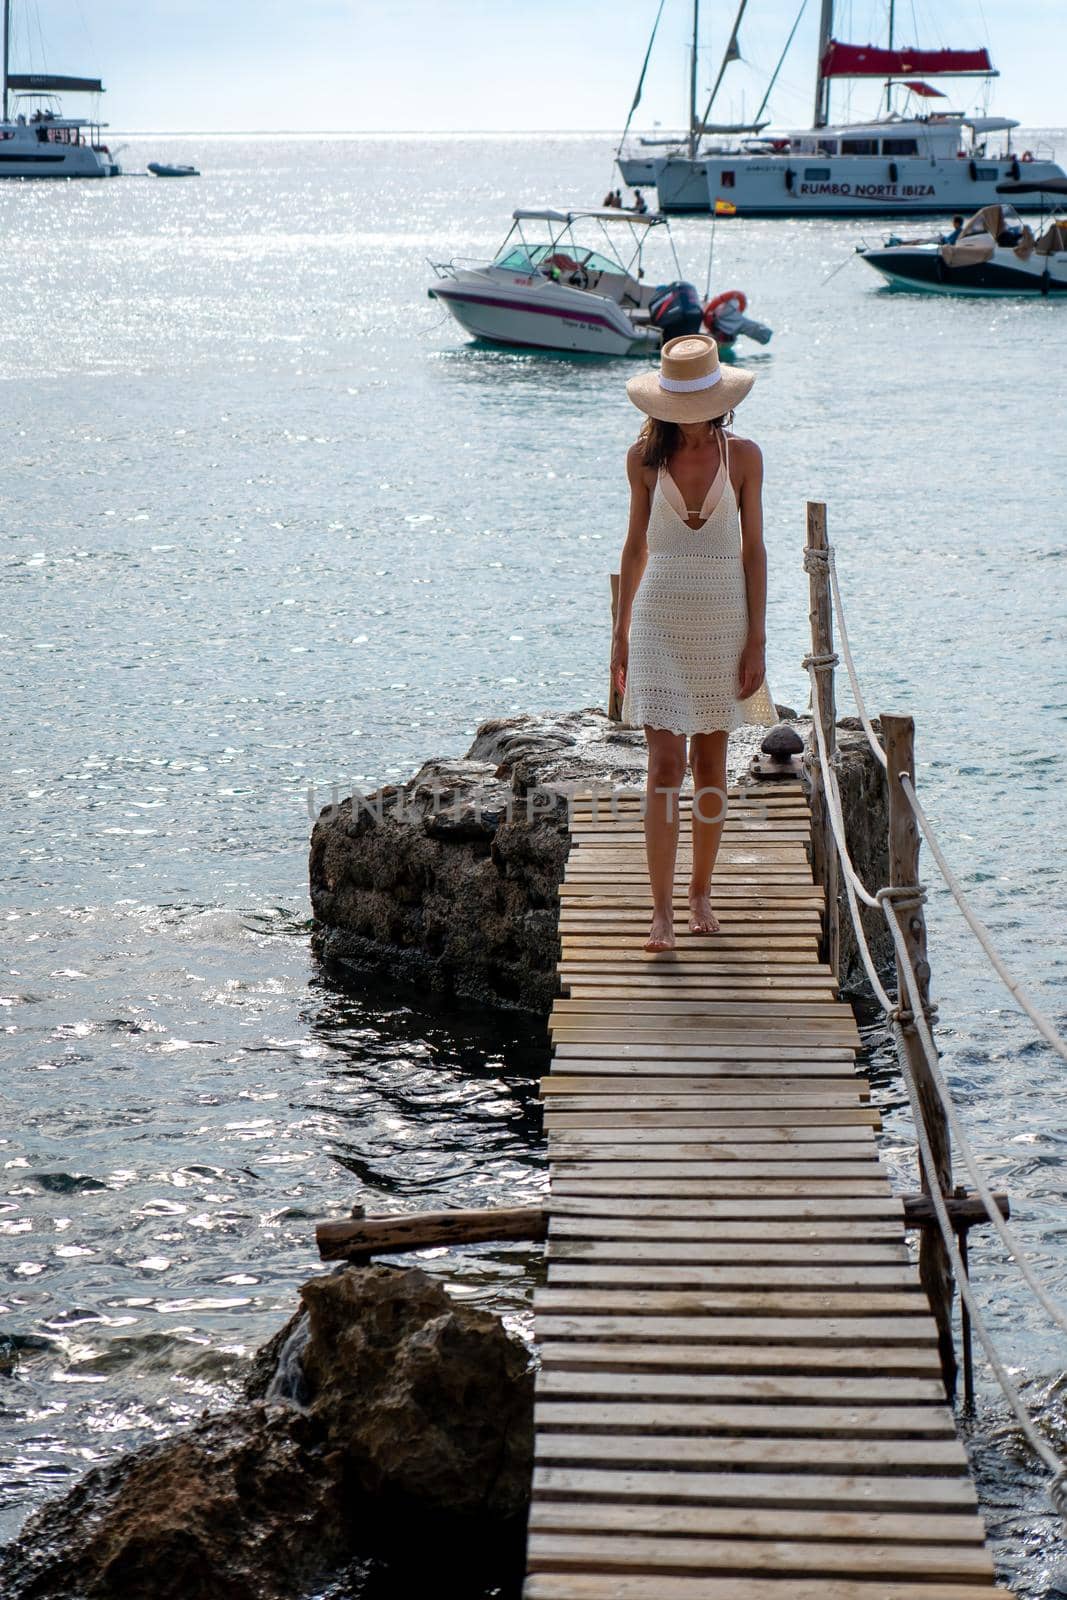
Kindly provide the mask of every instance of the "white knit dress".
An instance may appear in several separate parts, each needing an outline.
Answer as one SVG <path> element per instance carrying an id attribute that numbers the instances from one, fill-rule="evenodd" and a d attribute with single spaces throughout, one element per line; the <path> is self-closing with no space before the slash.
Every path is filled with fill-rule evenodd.
<path id="1" fill-rule="evenodd" d="M 621 713 L 623 723 L 686 734 L 733 730 L 744 724 L 772 725 L 778 718 L 765 680 L 747 700 L 736 699 L 738 668 L 748 629 L 747 595 L 741 553 L 739 508 L 729 474 L 728 440 L 723 433 L 723 460 L 701 508 L 702 526 L 695 529 L 687 525 L 685 501 L 665 466 L 660 469 L 652 500 L 647 535 L 648 561 L 633 604 L 627 675 Z"/>

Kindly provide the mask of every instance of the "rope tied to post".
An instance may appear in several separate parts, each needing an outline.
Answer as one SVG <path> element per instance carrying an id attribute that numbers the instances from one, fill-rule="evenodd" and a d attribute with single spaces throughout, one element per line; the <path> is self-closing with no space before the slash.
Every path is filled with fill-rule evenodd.
<path id="1" fill-rule="evenodd" d="M 825 576 L 829 575 L 831 548 L 819 549 L 807 545 L 803 552 L 803 570 L 810 576 Z"/>
<path id="2" fill-rule="evenodd" d="M 801 664 L 807 670 L 812 670 L 816 672 L 824 672 L 832 670 L 839 662 L 839 657 L 835 651 L 820 653 L 809 653 L 803 659 Z"/>

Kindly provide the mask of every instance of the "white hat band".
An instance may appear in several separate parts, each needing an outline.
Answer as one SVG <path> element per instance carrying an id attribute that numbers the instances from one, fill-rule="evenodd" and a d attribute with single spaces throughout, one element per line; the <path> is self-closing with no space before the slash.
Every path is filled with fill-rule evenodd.
<path id="1" fill-rule="evenodd" d="M 722 372 L 720 367 L 712 373 L 691 379 L 671 379 L 660 374 L 659 379 L 660 388 L 669 392 L 680 393 L 689 393 L 711 388 L 721 380 Z"/>

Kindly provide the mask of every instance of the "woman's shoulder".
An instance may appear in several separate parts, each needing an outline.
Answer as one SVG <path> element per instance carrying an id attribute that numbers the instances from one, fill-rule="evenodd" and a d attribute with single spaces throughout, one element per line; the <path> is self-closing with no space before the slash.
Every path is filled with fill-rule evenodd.
<path id="1" fill-rule="evenodd" d="M 645 458 L 645 445 L 643 440 L 638 439 L 628 449 L 626 459 L 628 477 L 631 483 L 642 482 L 650 489 L 654 486 L 657 475 L 656 469 L 647 465 Z"/>
<path id="2" fill-rule="evenodd" d="M 762 450 L 754 440 L 729 432 L 729 439 L 731 464 L 735 464 L 743 470 L 761 471 L 763 462 Z"/>

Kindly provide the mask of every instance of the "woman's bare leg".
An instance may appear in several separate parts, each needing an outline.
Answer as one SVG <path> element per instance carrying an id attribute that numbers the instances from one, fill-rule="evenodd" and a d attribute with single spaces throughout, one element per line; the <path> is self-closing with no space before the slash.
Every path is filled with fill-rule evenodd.
<path id="1" fill-rule="evenodd" d="M 675 947 L 673 907 L 674 879 L 679 829 L 679 791 L 685 774 L 686 756 L 686 737 L 645 726 L 649 754 L 644 827 L 648 868 L 653 904 L 651 931 L 645 945 L 646 950 L 667 950 Z"/>
<path id="2" fill-rule="evenodd" d="M 692 815 L 692 841 L 693 863 L 689 889 L 690 915 L 689 926 L 692 933 L 707 934 L 720 932 L 720 925 L 712 909 L 709 897 L 711 878 L 719 848 L 726 811 L 726 762 L 728 733 L 697 734 L 690 739 L 690 763 L 693 773 L 694 799 Z"/>

